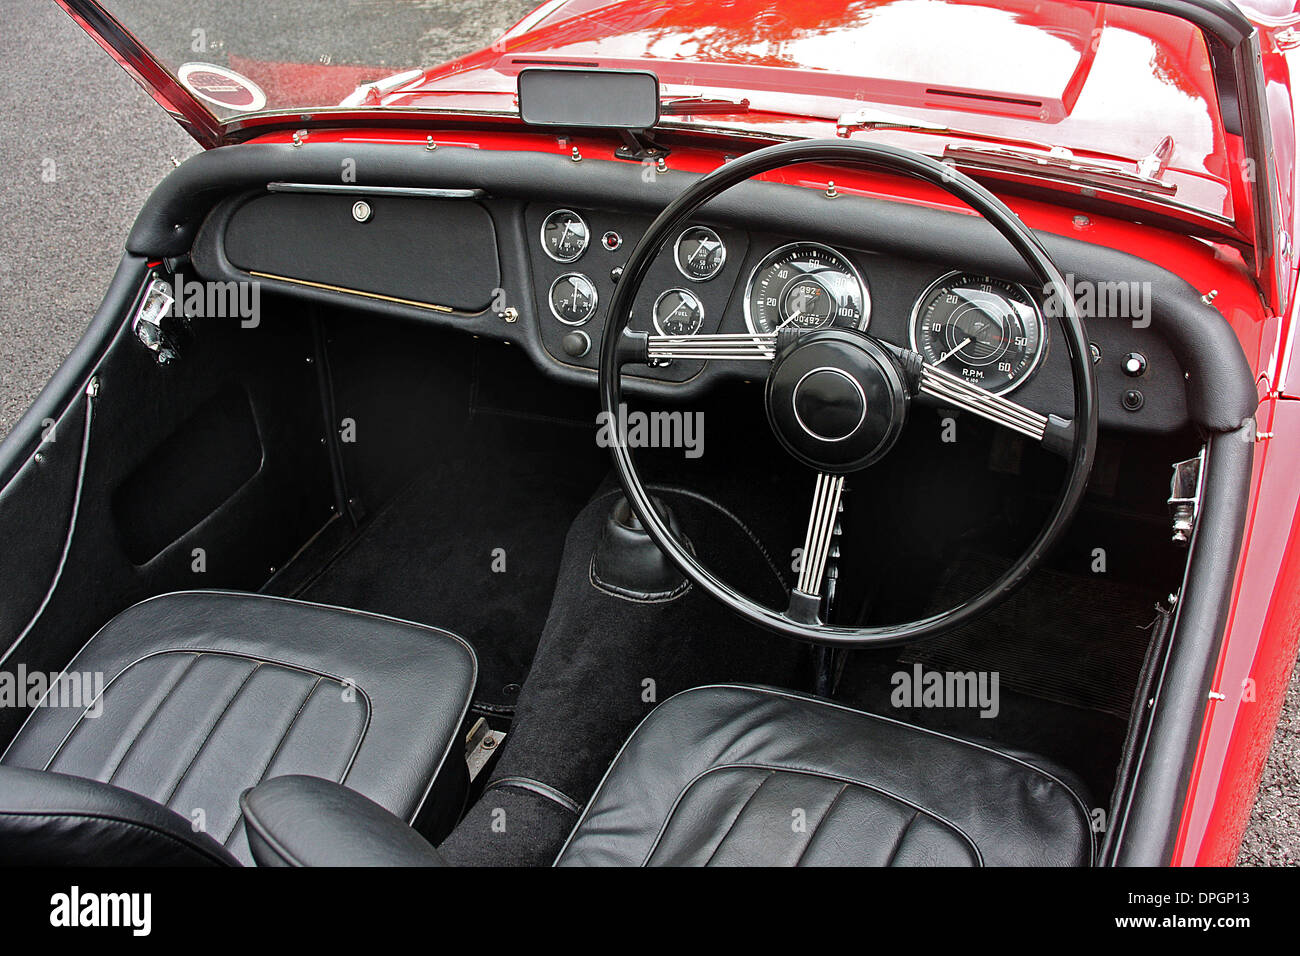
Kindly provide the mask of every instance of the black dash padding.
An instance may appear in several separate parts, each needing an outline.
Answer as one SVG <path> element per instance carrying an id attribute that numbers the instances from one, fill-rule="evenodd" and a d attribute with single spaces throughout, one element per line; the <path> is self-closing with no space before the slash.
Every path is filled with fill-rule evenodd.
<path id="1" fill-rule="evenodd" d="M 233 214 L 226 233 L 226 254 L 232 264 L 247 272 L 259 272 L 476 313 L 486 310 L 501 282 L 495 231 L 489 214 L 478 202 L 351 195 L 269 194 L 249 201 Z M 366 222 L 357 222 L 351 210 L 359 199 L 368 203 L 372 214 Z"/>

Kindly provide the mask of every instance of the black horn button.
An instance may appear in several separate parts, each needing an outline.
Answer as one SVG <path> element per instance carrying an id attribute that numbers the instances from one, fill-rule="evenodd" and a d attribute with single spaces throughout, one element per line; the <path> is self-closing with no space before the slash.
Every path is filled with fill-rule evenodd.
<path id="1" fill-rule="evenodd" d="M 847 439 L 864 421 L 867 409 L 864 389 L 851 375 L 838 368 L 822 367 L 808 372 L 796 383 L 793 396 L 795 418 L 807 433 L 815 439 L 832 442 Z"/>
<path id="2" fill-rule="evenodd" d="M 862 333 L 847 329 L 830 329 L 805 334 L 775 358 L 767 383 L 767 409 L 769 421 L 781 444 L 799 460 L 823 472 L 843 474 L 864 468 L 882 457 L 895 443 L 906 420 L 909 398 L 898 361 L 881 345 Z"/>

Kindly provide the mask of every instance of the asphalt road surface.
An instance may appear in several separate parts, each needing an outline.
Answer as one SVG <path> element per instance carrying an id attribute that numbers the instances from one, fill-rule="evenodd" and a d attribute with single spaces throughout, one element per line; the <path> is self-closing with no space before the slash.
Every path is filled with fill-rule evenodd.
<path id="1" fill-rule="evenodd" d="M 8 432 L 82 334 L 108 283 L 134 215 L 155 184 L 198 147 L 62 11 L 44 0 L 0 0 L 0 285 L 0 436 Z M 260 37 L 257 57 L 285 62 L 348 61 L 397 69 L 442 61 L 478 48 L 532 7 L 532 0 L 359 0 L 330 4 L 300 0 L 296 4 L 251 0 L 192 3 L 169 0 L 118 0 L 112 5 L 128 21 L 147 25 L 147 40 L 181 60 L 201 19 L 206 41 L 221 44 L 236 30 L 240 38 Z M 1239 862 L 1254 865 L 1300 864 L 1300 671 L 1292 674 L 1287 700 Z M 364 57 L 336 48 L 341 37 Z M 169 22 L 159 11 L 174 11 Z"/>

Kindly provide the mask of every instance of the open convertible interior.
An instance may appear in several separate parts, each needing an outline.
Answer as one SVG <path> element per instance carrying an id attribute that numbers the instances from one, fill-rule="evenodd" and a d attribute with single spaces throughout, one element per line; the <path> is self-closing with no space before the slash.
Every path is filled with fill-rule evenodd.
<path id="1" fill-rule="evenodd" d="M 368 137 L 286 132 L 193 157 L 168 177 L 142 210 L 111 288 L 83 343 L 2 448 L 0 646 L 29 673 L 103 682 L 90 707 L 0 709 L 3 858 L 33 862 L 588 864 L 1094 864 L 1158 862 L 1168 854 L 1237 558 L 1254 436 L 1255 378 L 1223 303 L 1248 299 L 1212 244 L 1147 227 L 1153 243 L 1178 243 L 1187 275 L 1115 247 L 1104 210 L 1065 209 L 1073 234 L 1000 225 L 962 208 L 934 160 L 847 141 L 742 175 L 755 154 L 728 157 L 736 183 L 680 208 L 696 172 L 612 156 L 619 137 L 534 135 L 543 146 L 481 148 L 413 129 Z M 1074 304 L 1084 289 L 1134 298 L 1119 312 Z"/>

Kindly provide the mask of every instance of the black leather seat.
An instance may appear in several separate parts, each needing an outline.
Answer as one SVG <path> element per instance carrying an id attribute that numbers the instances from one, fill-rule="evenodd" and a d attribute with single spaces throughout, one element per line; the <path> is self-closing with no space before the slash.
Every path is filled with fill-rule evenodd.
<path id="1" fill-rule="evenodd" d="M 556 865 L 1089 865 L 1094 847 L 1087 804 L 1061 772 L 1050 772 L 1021 757 L 831 703 L 778 690 L 726 685 L 699 688 L 674 696 L 651 713 L 623 746 L 560 854 Z"/>
<path id="2" fill-rule="evenodd" d="M 722 685 L 689 690 L 668 700 L 647 717 L 619 753 L 556 860 L 556 865 L 964 865 L 1089 865 L 1094 859 L 1094 844 L 1087 803 L 1065 771 L 1047 769 L 1041 762 L 802 695 L 750 686 Z M 309 776 L 281 776 L 255 787 L 242 798 L 252 850 L 259 864 L 277 866 L 442 865 L 442 856 L 401 821 L 354 792 Z"/>
<path id="3" fill-rule="evenodd" d="M 341 782 L 407 822 L 455 819 L 464 797 L 465 767 L 452 753 L 474 689 L 477 665 L 471 646 L 450 632 L 370 614 L 276 598 L 228 592 L 187 592 L 150 599 L 115 617 L 82 649 L 64 672 L 103 674 L 102 712 L 97 717 L 82 708 L 37 707 L 0 759 L 0 863 L 251 862 L 239 804 L 242 792 L 268 778 L 296 773 Z M 435 821 L 424 829 L 440 836 Z"/>

